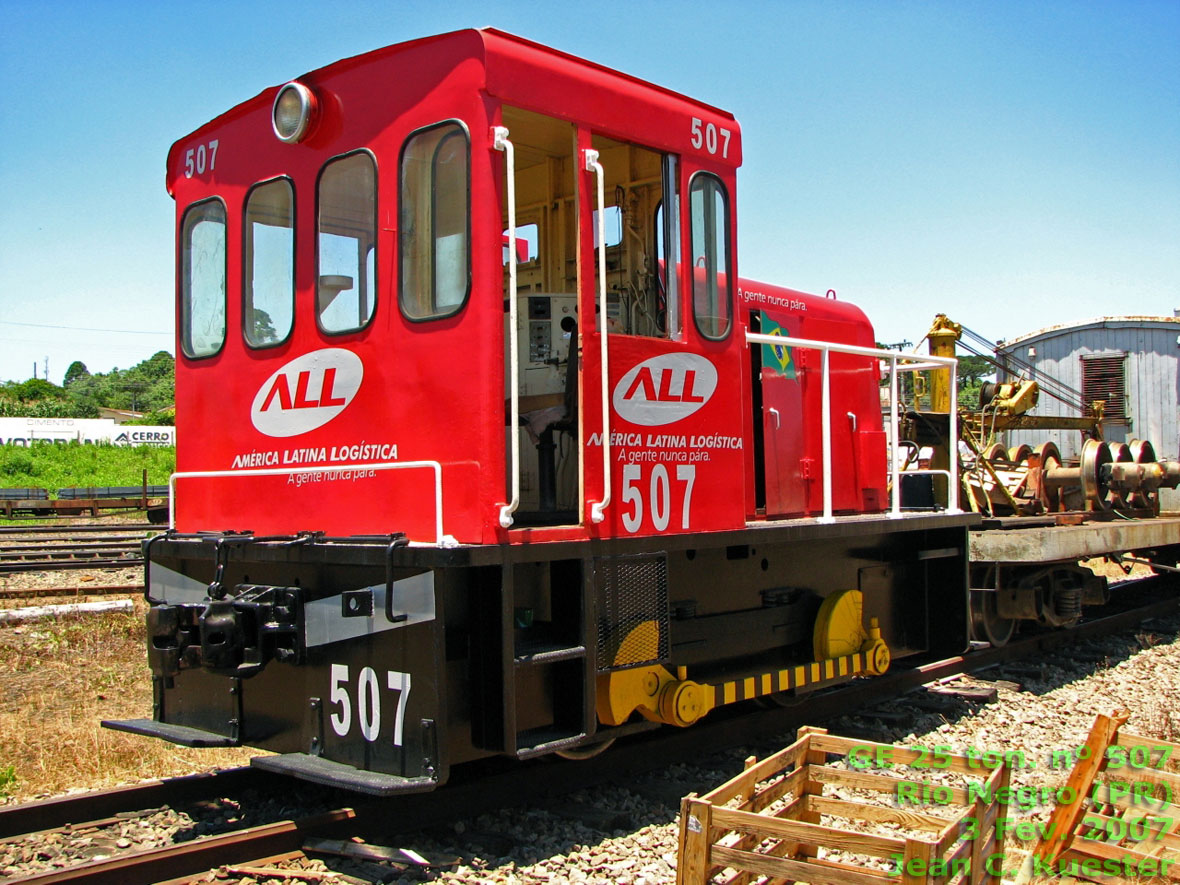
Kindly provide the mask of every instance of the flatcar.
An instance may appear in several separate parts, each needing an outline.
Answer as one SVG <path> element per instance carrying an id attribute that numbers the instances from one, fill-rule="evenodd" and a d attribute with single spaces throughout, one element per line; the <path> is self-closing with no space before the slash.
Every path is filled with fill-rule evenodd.
<path id="1" fill-rule="evenodd" d="M 382 795 L 436 788 L 454 765 L 493 755 L 585 754 L 638 729 L 691 725 L 717 707 L 753 698 L 796 694 L 887 669 L 893 660 L 963 653 L 969 636 L 969 532 L 981 519 L 947 499 L 938 508 L 904 510 L 887 439 L 900 411 L 880 399 L 906 370 L 935 370 L 954 391 L 954 359 L 878 352 L 868 318 L 849 303 L 747 280 L 739 275 L 736 197 L 743 136 L 733 115 L 670 90 L 494 29 L 423 38 L 338 62 L 261 93 L 177 141 L 168 155 L 167 187 L 176 202 L 178 467 L 172 529 L 147 543 L 148 654 L 154 688 L 153 717 L 106 724 L 190 746 L 256 746 L 273 752 L 254 764 L 302 778 Z M 958 488 L 957 464 L 948 464 L 945 485 Z"/>

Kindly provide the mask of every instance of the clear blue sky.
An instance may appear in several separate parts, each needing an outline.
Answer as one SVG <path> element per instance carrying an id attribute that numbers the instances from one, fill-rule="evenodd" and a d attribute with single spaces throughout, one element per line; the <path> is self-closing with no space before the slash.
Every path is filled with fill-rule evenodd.
<path id="1" fill-rule="evenodd" d="M 23 380 L 48 356 L 50 379 L 58 383 L 71 360 L 80 359 L 94 372 L 128 367 L 162 349 L 173 350 L 173 205 L 164 188 L 165 157 L 170 143 L 263 89 L 340 58 L 423 35 L 490 24 L 675 89 L 734 112 L 743 126 L 745 164 L 738 177 L 739 265 L 744 276 L 821 293 L 830 287 L 868 312 L 882 341 L 918 340 L 940 310 L 990 338 L 1011 337 L 1049 324 L 1107 314 L 1169 314 L 1180 305 L 1180 2 L 875 2 L 691 3 L 413 2 L 157 2 L 0 0 L 0 380 Z"/>

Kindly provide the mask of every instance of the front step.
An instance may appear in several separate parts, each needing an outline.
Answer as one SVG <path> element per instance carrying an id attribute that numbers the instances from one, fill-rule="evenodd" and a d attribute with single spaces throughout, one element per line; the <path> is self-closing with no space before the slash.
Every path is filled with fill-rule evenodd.
<path id="1" fill-rule="evenodd" d="M 251 766 L 265 771 L 291 776 L 326 786 L 340 788 L 380 797 L 429 791 L 434 789 L 440 784 L 436 776 L 408 778 L 390 774 L 359 769 L 353 766 L 302 753 L 291 753 L 282 755 L 251 758 Z"/>
<path id="2" fill-rule="evenodd" d="M 240 741 L 234 738 L 191 727 L 147 719 L 133 719 L 129 720 L 101 720 L 102 727 L 138 735 L 159 738 L 183 746 L 195 748 L 215 748 L 236 747 L 241 745 Z"/>

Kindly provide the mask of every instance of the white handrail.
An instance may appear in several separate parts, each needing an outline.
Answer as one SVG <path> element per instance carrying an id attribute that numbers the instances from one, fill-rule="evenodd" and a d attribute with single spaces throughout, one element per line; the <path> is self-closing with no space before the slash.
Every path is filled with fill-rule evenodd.
<path id="1" fill-rule="evenodd" d="M 937 368 L 949 368 L 951 377 L 950 391 L 952 404 L 957 401 L 957 359 L 952 357 L 916 356 L 888 350 L 783 336 L 746 332 L 746 343 L 820 350 L 822 354 L 821 372 L 822 410 L 822 442 L 824 513 L 819 522 L 829 523 L 834 521 L 832 506 L 831 477 L 830 365 L 828 355 L 832 352 L 875 358 L 890 361 L 890 412 L 892 445 L 896 448 L 899 432 L 897 373 L 901 371 L 909 372 Z M 958 514 L 963 512 L 956 504 L 958 481 L 958 429 L 956 415 L 951 413 L 948 430 L 950 454 L 948 471 L 933 471 L 948 475 L 948 497 L 946 514 Z M 900 518 L 900 475 L 896 455 L 891 463 L 891 480 L 893 485 L 890 518 Z"/>
<path id="2" fill-rule="evenodd" d="M 457 539 L 443 532 L 442 465 L 437 460 L 415 461 L 385 462 L 355 465 L 278 468 L 176 472 L 169 476 L 169 529 L 175 528 L 176 481 L 181 479 L 239 477 L 244 476 L 275 476 L 353 471 L 410 469 L 432 469 L 435 474 L 435 545 L 441 547 L 458 547 Z"/>
<path id="3" fill-rule="evenodd" d="M 509 369 L 511 486 L 512 496 L 510 502 L 500 508 L 499 523 L 505 530 L 514 524 L 513 514 L 520 504 L 520 473 L 519 368 L 517 314 L 517 270 L 514 147 L 509 138 L 509 129 L 499 126 L 492 129 L 494 149 L 506 152 L 507 181 L 509 278 Z"/>
<path id="4" fill-rule="evenodd" d="M 598 161 L 600 152 L 587 148 L 584 152 L 585 170 L 596 172 L 598 213 L 599 315 L 601 378 L 603 473 L 604 490 L 602 500 L 593 504 L 591 508 L 591 518 L 593 523 L 601 523 L 605 517 L 604 510 L 611 502 L 611 477 L 609 413 L 610 409 L 608 362 L 608 318 L 606 288 L 605 198 L 604 193 L 604 169 Z"/>

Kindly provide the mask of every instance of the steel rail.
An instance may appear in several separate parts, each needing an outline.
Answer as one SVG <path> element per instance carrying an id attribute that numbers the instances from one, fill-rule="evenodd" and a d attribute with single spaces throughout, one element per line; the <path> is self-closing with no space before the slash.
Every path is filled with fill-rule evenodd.
<path id="1" fill-rule="evenodd" d="M 0 562 L 0 574 L 33 571 L 48 571 L 93 568 L 123 568 L 139 566 L 144 562 L 142 556 L 138 556 L 119 559 L 44 559 L 9 562 Z"/>
<path id="2" fill-rule="evenodd" d="M 136 542 L 148 537 L 143 533 L 94 533 L 82 535 L 52 535 L 28 537 L 12 537 L 0 539 L 0 544 L 4 547 L 14 547 L 21 545 L 66 543 L 81 544 L 99 544 L 117 542 Z"/>
<path id="3" fill-rule="evenodd" d="M 9 840 L 16 836 L 112 816 L 120 812 L 160 807 L 168 804 L 202 798 L 223 790 L 226 794 L 263 787 L 280 781 L 273 775 L 247 766 L 219 771 L 169 778 L 102 790 L 0 807 L 0 840 Z"/>
<path id="4" fill-rule="evenodd" d="M 135 551 L 139 549 L 139 545 L 136 541 L 114 539 L 79 543 L 56 543 L 47 541 L 35 546 L 14 546 L 0 545 L 0 558 L 28 558 L 67 554 L 76 556 L 127 550 Z"/>
<path id="5" fill-rule="evenodd" d="M 163 531 L 162 527 L 151 523 L 124 523 L 40 526 L 0 526 L 0 535 L 11 534 L 47 534 L 57 532 L 74 532 L 83 533 L 117 531 L 122 532 L 127 532 L 139 530 L 152 530 Z"/>
<path id="6" fill-rule="evenodd" d="M 0 588 L 0 599 L 16 599 L 25 598 L 71 596 L 138 595 L 142 595 L 144 588 L 143 583 L 113 585 L 56 587 Z"/>
<path id="7" fill-rule="evenodd" d="M 140 852 L 126 854 L 82 865 L 31 876 L 20 880 L 28 885 L 56 885 L 60 883 L 84 883 L 88 885 L 131 885 L 135 883 L 152 883 L 182 875 L 193 875 L 247 859 L 298 850 L 305 838 L 313 834 L 327 834 L 358 816 L 354 808 L 340 808 L 301 819 L 282 821 Z"/>

